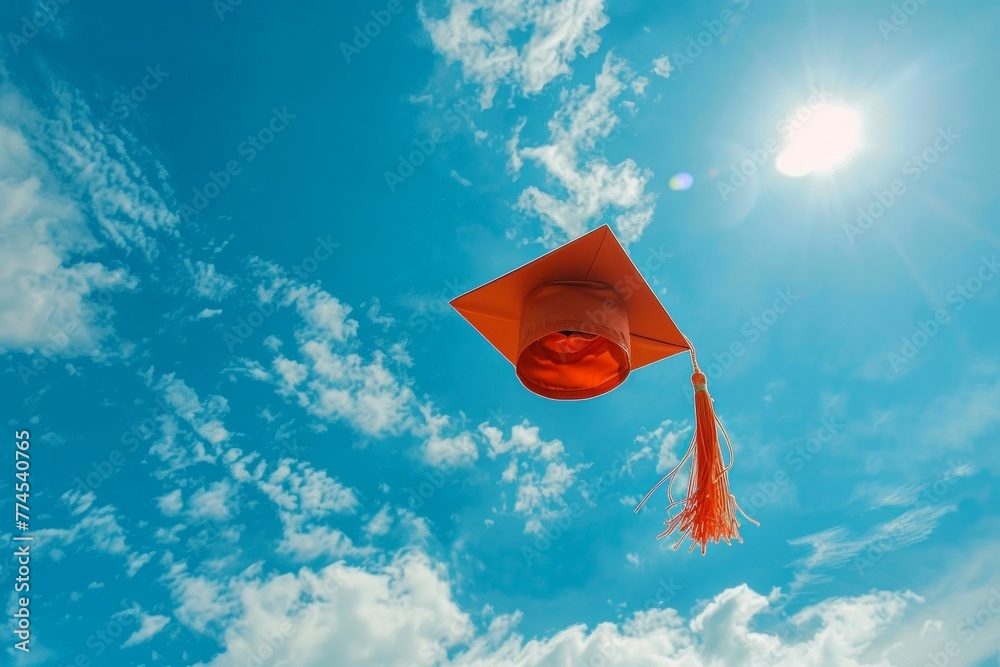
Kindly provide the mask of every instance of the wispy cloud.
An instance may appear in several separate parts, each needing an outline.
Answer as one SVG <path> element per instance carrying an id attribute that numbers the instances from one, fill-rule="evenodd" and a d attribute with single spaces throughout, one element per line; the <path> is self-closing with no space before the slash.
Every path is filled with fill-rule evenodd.
<path id="1" fill-rule="evenodd" d="M 159 253 L 156 234 L 175 235 L 179 219 L 171 207 L 173 193 L 165 178 L 166 168 L 125 129 L 119 128 L 113 133 L 95 124 L 91 110 L 80 94 L 65 84 L 53 83 L 54 93 L 61 104 L 46 117 L 37 116 L 31 127 L 32 138 L 69 193 L 87 215 L 95 219 L 100 229 L 113 244 L 127 252 L 135 248 L 151 259 Z"/>
<path id="2" fill-rule="evenodd" d="M 656 473 L 668 473 L 679 463 L 680 459 L 687 447 L 691 432 L 691 426 L 686 423 L 676 423 L 669 419 L 662 422 L 655 430 L 639 434 L 635 439 L 636 443 L 644 446 L 640 451 L 644 458 L 655 454 L 657 460 Z"/>
<path id="3" fill-rule="evenodd" d="M 943 517 L 957 509 L 955 505 L 933 505 L 929 504 L 906 511 L 890 520 L 876 526 L 860 537 L 854 537 L 847 528 L 840 526 L 788 541 L 791 546 L 808 548 L 810 553 L 795 563 L 797 568 L 793 592 L 808 584 L 826 580 L 825 573 L 851 563 L 860 574 L 888 553 L 926 540 L 939 525 Z"/>
<path id="4" fill-rule="evenodd" d="M 351 317 L 352 307 L 315 285 L 305 286 L 290 278 L 278 266 L 258 261 L 253 264 L 257 273 L 264 281 L 257 292 L 284 305 L 292 305 L 300 319 L 294 334 L 298 349 L 286 353 L 276 339 L 269 348 L 274 353 L 266 375 L 256 372 L 253 376 L 273 383 L 278 393 L 321 420 L 345 422 L 365 436 L 379 438 L 406 433 L 420 439 L 425 460 L 432 465 L 449 467 L 466 464 L 478 458 L 477 448 L 472 435 L 451 424 L 451 418 L 435 411 L 431 405 L 418 399 L 404 373 L 413 362 L 400 342 L 389 344 L 387 350 L 377 349 L 367 352 L 359 334 L 360 323 Z"/>
<path id="5" fill-rule="evenodd" d="M 168 616 L 152 615 L 142 612 L 139 617 L 140 627 L 129 636 L 122 644 L 122 648 L 128 648 L 146 642 L 150 640 L 166 627 L 170 620 Z"/>
<path id="6" fill-rule="evenodd" d="M 235 289 L 236 285 L 234 281 L 218 272 L 214 264 L 202 261 L 193 261 L 185 257 L 184 265 L 192 283 L 191 291 L 195 295 L 210 300 L 219 301 Z"/>
<path id="7" fill-rule="evenodd" d="M 545 441 L 540 436 L 540 429 L 526 421 L 512 427 L 509 437 L 505 437 L 503 431 L 487 424 L 482 424 L 479 429 L 489 445 L 487 452 L 491 459 L 503 458 L 507 463 L 500 482 L 516 485 L 513 512 L 526 518 L 524 533 L 541 534 L 551 522 L 568 514 L 571 508 L 563 497 L 584 465 L 570 467 L 565 462 L 565 450 L 562 442 L 558 440 Z"/>
<path id="8" fill-rule="evenodd" d="M 456 170 L 452 169 L 449 174 L 451 177 L 464 187 L 468 187 L 472 185 L 472 182 L 465 178 L 460 175 Z"/>
<path id="9" fill-rule="evenodd" d="M 121 557 L 126 560 L 128 577 L 132 577 L 149 559 L 129 546 L 127 532 L 121 525 L 117 508 L 113 505 L 96 506 L 94 494 L 72 490 L 63 494 L 60 499 L 74 517 L 78 517 L 70 528 L 46 528 L 34 532 L 35 545 L 45 544 L 45 552 L 57 562 L 65 557 L 65 549 L 72 546 L 82 549 Z"/>
<path id="10" fill-rule="evenodd" d="M 0 347 L 30 352 L 45 348 L 46 356 L 72 356 L 97 352 L 101 340 L 112 333 L 110 299 L 99 301 L 95 296 L 113 291 L 133 290 L 138 284 L 136 277 L 123 268 L 112 268 L 87 258 L 102 246 L 87 226 L 88 210 L 75 199 L 74 186 L 65 182 L 59 168 L 60 154 L 46 153 L 38 147 L 34 132 L 45 122 L 31 103 L 5 83 L 0 85 L 0 271 Z M 98 164 L 88 167 L 95 170 L 103 166 Z"/>
<path id="11" fill-rule="evenodd" d="M 613 223 L 622 241 L 628 243 L 638 240 L 652 219 L 655 197 L 644 190 L 653 172 L 640 168 L 631 158 L 613 166 L 604 155 L 594 154 L 598 141 L 608 137 L 621 121 L 611 108 L 611 102 L 627 89 L 627 81 L 634 76 L 625 61 L 609 53 L 592 89 L 584 84 L 568 92 L 563 104 L 548 124 L 550 143 L 538 146 L 520 148 L 520 134 L 524 121 L 518 127 L 508 145 L 511 169 L 518 171 L 527 159 L 538 164 L 557 187 L 558 195 L 546 192 L 536 186 L 530 186 L 519 196 L 517 208 L 527 214 L 537 216 L 543 222 L 543 241 L 550 246 L 581 235 L 589 230 L 589 223 L 603 217 L 609 209 L 614 213 Z"/>
<path id="12" fill-rule="evenodd" d="M 672 65 L 670 64 L 668 56 L 664 55 L 653 60 L 653 71 L 655 75 L 668 79 L 673 69 Z"/>
<path id="13" fill-rule="evenodd" d="M 604 13 L 604 0 L 514 0 L 498 3 L 487 0 L 447 0 L 445 17 L 436 19 L 423 3 L 418 6 L 421 19 L 430 36 L 436 50 L 450 62 L 458 62 L 466 82 L 479 84 L 482 89 L 478 100 L 483 108 L 491 107 L 500 85 L 508 84 L 527 95 L 538 93 L 554 78 L 571 73 L 570 63 L 579 55 L 586 57 L 595 52 L 600 45 L 599 30 L 607 24 L 608 18 Z M 515 33 L 528 33 L 527 41 L 522 46 L 515 43 Z"/>

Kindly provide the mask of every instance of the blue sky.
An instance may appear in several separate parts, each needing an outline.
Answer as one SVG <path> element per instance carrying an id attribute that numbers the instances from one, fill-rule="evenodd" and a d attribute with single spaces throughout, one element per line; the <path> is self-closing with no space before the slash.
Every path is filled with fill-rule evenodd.
<path id="1" fill-rule="evenodd" d="M 604 2 L 600 0 L 459 0 L 278 4 L 222 0 L 187 5 L 16 0 L 0 10 L 0 340 L 4 427 L 30 433 L 31 652 L 18 651 L 11 631 L 1 661 L 14 665 L 1000 665 L 1000 516 L 996 509 L 1000 407 L 997 348 L 1000 236 L 996 162 L 1000 8 L 989 2 Z M 616 391 L 591 401 L 558 403 L 528 393 L 499 355 L 447 305 L 449 300 L 601 224 L 610 224 L 679 326 L 695 342 L 736 451 L 731 488 L 760 527 L 743 524 L 744 544 L 711 547 L 704 558 L 655 539 L 665 517 L 660 496 L 637 516 L 636 501 L 683 455 L 691 430 L 690 365 L 681 355 L 637 371 Z M 776 169 L 776 155 L 817 119 L 819 105 L 853 107 L 862 120 L 861 147 L 836 169 L 792 178 Z M 8 616 L 20 608 L 13 557 L 0 570 Z M 9 439 L 0 504 L 14 510 L 14 446 Z M 679 172 L 694 177 L 686 191 L 668 185 Z M 12 523 L 0 535 L 14 546 Z"/>

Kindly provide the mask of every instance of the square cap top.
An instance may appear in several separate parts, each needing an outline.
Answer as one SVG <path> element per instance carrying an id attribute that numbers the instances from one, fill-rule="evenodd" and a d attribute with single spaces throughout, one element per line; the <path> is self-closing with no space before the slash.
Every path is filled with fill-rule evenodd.
<path id="1" fill-rule="evenodd" d="M 688 343 L 608 226 L 604 225 L 502 276 L 451 301 L 451 305 L 474 327 L 512 364 L 517 365 L 520 323 L 523 303 L 528 295 L 541 286 L 556 282 L 577 281 L 605 284 L 615 290 L 624 302 L 628 321 L 631 369 L 635 369 L 689 349 Z"/>

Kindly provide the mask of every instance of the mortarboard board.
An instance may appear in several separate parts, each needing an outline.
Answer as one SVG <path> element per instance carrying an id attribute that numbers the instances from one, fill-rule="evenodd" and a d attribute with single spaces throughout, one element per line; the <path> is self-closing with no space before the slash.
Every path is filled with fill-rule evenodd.
<path id="1" fill-rule="evenodd" d="M 739 539 L 738 506 L 729 488 L 716 426 L 721 428 L 707 391 L 707 379 L 698 366 L 693 346 L 676 325 L 606 224 L 454 300 L 450 304 L 513 365 L 517 376 L 528 390 L 554 400 L 590 399 L 617 388 L 634 369 L 682 352 L 691 354 L 697 423 L 690 447 L 682 462 L 650 491 L 636 509 L 637 513 L 657 487 L 673 477 L 688 460 L 691 465 L 686 499 L 674 501 L 668 484 L 669 509 L 683 503 L 683 510 L 665 522 L 667 527 L 658 538 L 680 529 L 681 537 L 675 548 L 688 536 L 705 552 L 707 541 Z"/>

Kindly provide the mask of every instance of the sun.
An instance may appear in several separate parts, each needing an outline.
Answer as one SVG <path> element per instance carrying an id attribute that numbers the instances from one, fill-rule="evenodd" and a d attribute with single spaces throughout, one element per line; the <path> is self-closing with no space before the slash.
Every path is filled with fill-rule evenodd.
<path id="1" fill-rule="evenodd" d="M 862 142 L 862 118 L 858 110 L 848 107 L 823 103 L 812 109 L 808 117 L 792 127 L 789 133 L 787 146 L 775 158 L 775 167 L 781 173 L 790 177 L 802 177 L 811 173 L 828 171 L 846 163 L 860 147 Z"/>

